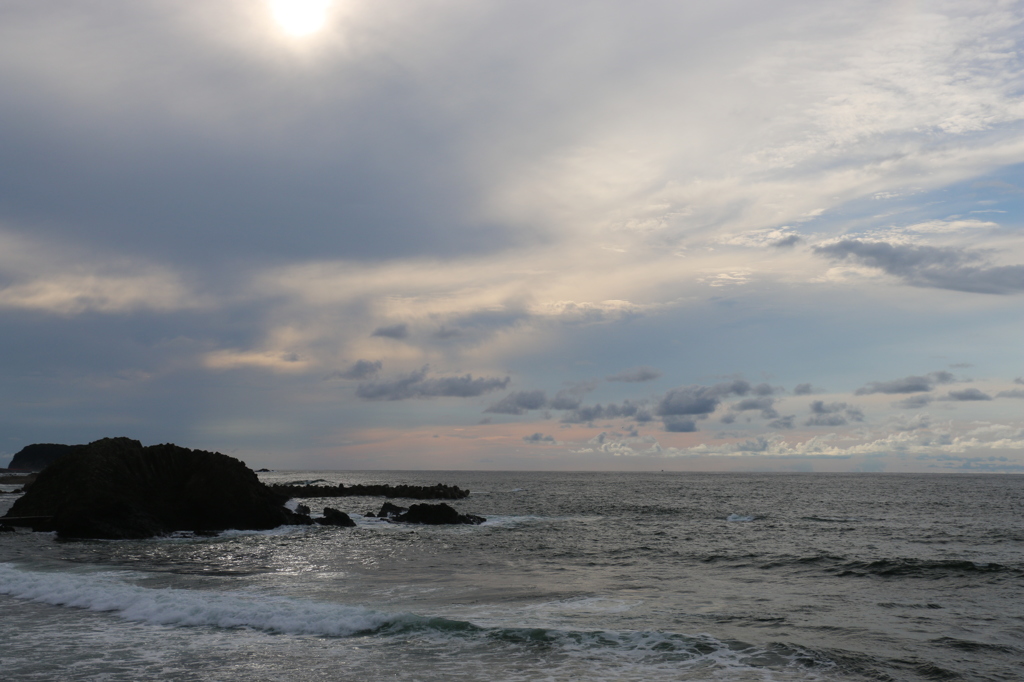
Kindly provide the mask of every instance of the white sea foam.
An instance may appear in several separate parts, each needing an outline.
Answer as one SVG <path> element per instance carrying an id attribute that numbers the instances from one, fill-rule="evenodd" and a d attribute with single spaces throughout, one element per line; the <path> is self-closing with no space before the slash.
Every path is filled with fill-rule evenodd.
<path id="1" fill-rule="evenodd" d="M 759 517 L 751 515 L 731 514 L 726 518 L 727 521 L 734 522 L 750 522 L 755 520 Z"/>
<path id="2" fill-rule="evenodd" d="M 241 592 L 199 591 L 173 588 L 153 589 L 131 584 L 126 572 L 62 573 L 26 570 L 5 562 L 0 565 L 0 594 L 41 603 L 112 613 L 129 621 L 172 626 L 208 626 L 224 628 L 249 628 L 265 632 L 343 637 L 374 630 L 393 623 L 422 620 L 415 616 L 389 614 L 358 607 Z"/>

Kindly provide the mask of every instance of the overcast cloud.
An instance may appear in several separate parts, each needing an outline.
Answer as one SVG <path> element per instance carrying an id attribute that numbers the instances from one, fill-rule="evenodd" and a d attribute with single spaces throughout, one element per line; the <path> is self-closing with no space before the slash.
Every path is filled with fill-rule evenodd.
<path id="1" fill-rule="evenodd" d="M 1003 471 L 1019 465 L 1019 321 L 1024 285 L 1024 114 L 1021 99 L 1024 12 L 1016 2 L 923 3 L 724 0 L 718 3 L 498 0 L 492 2 L 335 0 L 325 29 L 302 39 L 286 35 L 261 0 L 185 3 L 174 0 L 7 0 L 0 10 L 0 353 L 0 460 L 31 442 L 80 442 L 116 435 L 232 452 L 254 465 L 377 468 L 684 468 L 859 467 L 866 456 L 892 467 L 953 469 L 983 457 L 1006 457 Z M 935 369 L 970 366 L 970 378 Z M 453 445 L 440 455 L 435 434 Z"/>

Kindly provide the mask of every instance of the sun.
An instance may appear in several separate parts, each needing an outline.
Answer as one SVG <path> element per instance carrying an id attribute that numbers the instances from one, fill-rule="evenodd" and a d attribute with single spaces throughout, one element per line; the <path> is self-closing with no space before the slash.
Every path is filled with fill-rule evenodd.
<path id="1" fill-rule="evenodd" d="M 332 0 L 269 0 L 270 9 L 275 20 L 286 33 L 296 37 L 306 36 L 315 33 L 324 27 Z"/>

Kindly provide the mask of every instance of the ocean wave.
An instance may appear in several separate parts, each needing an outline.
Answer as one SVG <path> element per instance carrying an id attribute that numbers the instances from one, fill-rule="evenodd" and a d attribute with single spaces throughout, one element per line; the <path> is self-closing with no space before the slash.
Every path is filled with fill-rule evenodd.
<path id="1" fill-rule="evenodd" d="M 936 578 L 954 575 L 987 574 L 1006 574 L 1014 576 L 1024 577 L 1024 571 L 1019 567 L 1006 566 L 1002 564 L 964 560 L 929 560 L 909 558 L 895 558 L 870 561 L 851 561 L 839 567 L 839 576 L 915 577 Z"/>
<path id="2" fill-rule="evenodd" d="M 949 577 L 983 576 L 1020 578 L 1024 576 L 1024 566 L 956 559 L 935 560 L 914 558 L 851 559 L 847 557 L 824 554 L 802 556 L 796 555 L 767 555 L 751 553 L 731 555 L 708 554 L 698 559 L 703 563 L 723 563 L 729 568 L 741 569 L 755 566 L 762 570 L 782 570 L 825 573 L 843 578 L 866 577 L 939 579 Z"/>
<path id="3" fill-rule="evenodd" d="M 143 587 L 126 582 L 126 572 L 64 573 L 25 570 L 10 564 L 0 564 L 0 594 L 35 602 L 111 613 L 129 621 L 169 626 L 205 626 L 223 628 L 246 628 L 273 633 L 343 637 L 373 632 L 389 626 L 403 627 L 438 619 L 425 619 L 409 614 L 389 614 L 360 607 L 307 601 L 252 593 L 199 591 L 173 588 L 155 589 Z"/>
<path id="4" fill-rule="evenodd" d="M 1000 574 L 1024 577 L 1024 568 L 995 563 L 973 561 L 961 559 L 935 560 L 912 558 L 886 558 L 871 560 L 852 560 L 848 558 L 822 554 L 809 556 L 782 556 L 774 557 L 760 565 L 761 569 L 794 568 L 811 568 L 844 577 L 862 577 L 875 576 L 879 577 L 936 578 L 958 575 Z"/>
<path id="5" fill-rule="evenodd" d="M 941 648 L 951 648 L 969 652 L 992 653 L 1018 655 L 1022 652 L 1020 648 L 1006 645 L 960 639 L 949 637 L 942 637 L 931 640 L 931 643 Z"/>
<path id="6" fill-rule="evenodd" d="M 591 674 L 604 665 L 621 671 L 623 666 L 641 665 L 647 671 L 715 670 L 721 673 L 740 670 L 767 672 L 772 669 L 829 670 L 835 665 L 825 657 L 810 656 L 806 650 L 775 645 L 764 648 L 738 641 L 721 640 L 706 634 L 689 635 L 656 631 L 580 631 L 538 627 L 483 627 L 465 620 L 376 611 L 368 608 L 235 591 L 209 591 L 174 588 L 147 588 L 130 582 L 139 575 L 129 571 L 61 572 L 30 570 L 4 562 L 0 566 L 0 593 L 22 600 L 108 613 L 131 622 L 164 626 L 225 628 L 275 634 L 345 638 L 362 635 L 387 640 L 398 636 L 404 643 L 465 652 L 468 656 L 485 649 L 489 657 L 497 650 L 529 652 L 570 672 L 582 663 Z M 585 601 L 570 606 L 587 609 L 607 607 Z"/>

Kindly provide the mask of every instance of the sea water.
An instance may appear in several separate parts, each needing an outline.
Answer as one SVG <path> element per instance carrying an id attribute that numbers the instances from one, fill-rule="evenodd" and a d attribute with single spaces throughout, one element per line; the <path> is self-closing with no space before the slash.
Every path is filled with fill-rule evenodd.
<path id="1" fill-rule="evenodd" d="M 379 508 L 384 498 L 304 499 L 316 516 L 325 505 L 341 509 L 357 520 L 356 528 L 286 527 L 264 532 L 227 532 L 215 537 L 178 536 L 141 541 L 58 541 L 51 533 L 0 534 L 0 670 L 6 680 L 39 680 L 988 680 L 1024 680 L 1024 476 L 985 475 L 380 472 L 275 472 L 261 475 L 266 482 L 323 480 L 330 483 L 456 484 L 473 492 L 452 506 L 489 519 L 481 526 L 406 526 L 363 516 Z M 0 513 L 13 502 L 4 495 Z"/>

